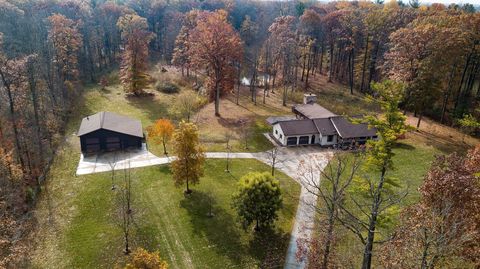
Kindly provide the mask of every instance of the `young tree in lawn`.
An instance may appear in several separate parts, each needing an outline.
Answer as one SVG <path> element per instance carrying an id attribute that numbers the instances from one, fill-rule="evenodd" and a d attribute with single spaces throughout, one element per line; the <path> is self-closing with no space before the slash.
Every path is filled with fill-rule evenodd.
<path id="1" fill-rule="evenodd" d="M 132 254 L 130 261 L 126 265 L 124 269 L 168 269 L 168 265 L 166 261 L 161 259 L 159 251 L 150 252 L 142 248 L 137 248 Z"/>
<path id="2" fill-rule="evenodd" d="M 338 222 L 339 214 L 340 209 L 345 206 L 346 196 L 348 196 L 348 189 L 361 165 L 361 154 L 350 154 L 336 153 L 328 165 L 324 167 L 325 160 L 316 157 L 303 161 L 298 168 L 299 174 L 302 178 L 303 186 L 309 192 L 316 196 L 320 199 L 320 203 L 315 203 L 310 205 L 318 213 L 320 222 L 319 226 L 319 237 L 298 245 L 300 246 L 296 254 L 302 256 L 307 255 L 310 262 L 315 261 L 317 268 L 325 269 L 335 267 L 335 263 L 333 259 L 336 244 L 335 240 L 336 232 L 335 228 Z"/>
<path id="3" fill-rule="evenodd" d="M 190 32 L 189 41 L 190 46 L 189 55 L 193 65 L 198 69 L 204 69 L 208 70 L 209 79 L 208 77 L 207 85 L 210 90 L 210 97 L 215 100 L 215 115 L 220 116 L 219 108 L 220 96 L 233 90 L 236 74 L 234 63 L 240 62 L 243 54 L 243 45 L 239 35 L 227 20 L 227 12 L 223 10 L 213 12 L 203 12 L 198 15 L 198 19 L 196 27 Z"/>
<path id="4" fill-rule="evenodd" d="M 172 140 L 174 153 L 177 158 L 172 162 L 171 167 L 176 187 L 186 184 L 186 188 L 185 193 L 189 194 L 192 192 L 189 187 L 189 184 L 198 184 L 201 176 L 203 176 L 204 171 L 203 164 L 204 166 L 205 156 L 204 151 L 199 142 L 198 130 L 195 124 L 182 121 L 177 130 L 175 130 Z"/>
<path id="5" fill-rule="evenodd" d="M 263 173 L 253 172 L 242 177 L 239 182 L 237 191 L 233 197 L 233 207 L 237 212 L 240 219 L 245 228 L 255 222 L 255 230 L 258 231 L 264 228 L 271 226 L 276 219 L 278 218 L 277 211 L 282 208 L 283 203 L 279 181 L 274 179 L 268 172 Z"/>
<path id="6" fill-rule="evenodd" d="M 131 207 L 132 197 L 131 172 L 130 163 L 129 161 L 127 167 L 125 167 L 124 172 L 123 184 L 119 190 L 118 197 L 120 205 L 120 211 L 121 221 L 120 225 L 123 233 L 125 247 L 124 254 L 127 255 L 131 253 L 130 246 L 130 235 L 132 220 L 132 211 Z"/>
<path id="7" fill-rule="evenodd" d="M 54 51 L 54 60 L 58 73 L 63 81 L 73 81 L 77 80 L 79 75 L 78 66 L 78 53 L 83 44 L 81 35 L 78 29 L 78 24 L 72 20 L 60 14 L 55 14 L 48 17 L 48 20 L 50 24 L 50 28 L 48 34 L 48 39 L 52 46 Z"/>
<path id="8" fill-rule="evenodd" d="M 466 157 L 455 153 L 445 156 L 438 156 L 432 165 L 420 189 L 421 197 L 420 202 L 408 208 L 403 212 L 400 225 L 396 230 L 394 238 L 382 248 L 381 264 L 388 268 L 453 268 L 459 265 L 465 268 L 473 268 L 480 263 L 480 214 L 478 214 L 480 206 L 480 187 L 478 183 L 480 168 L 480 145 L 469 151 Z"/>
<path id="9" fill-rule="evenodd" d="M 230 173 L 230 155 L 232 147 L 230 143 L 233 137 L 233 133 L 229 131 L 226 131 L 225 136 L 225 140 L 226 146 L 225 146 L 227 153 L 226 172 Z"/>
<path id="10" fill-rule="evenodd" d="M 148 48 L 149 43 L 155 35 L 148 31 L 148 27 L 147 20 L 135 14 L 128 14 L 119 18 L 116 26 L 120 29 L 124 47 L 122 54 L 122 58 L 120 72 L 120 79 L 126 92 L 138 96 L 144 93 L 144 89 L 148 88 L 151 80 L 150 76 L 147 72 Z"/>
<path id="11" fill-rule="evenodd" d="M 175 127 L 171 121 L 167 119 L 158 119 L 153 125 L 148 127 L 148 133 L 149 135 L 157 144 L 162 143 L 164 151 L 164 154 L 167 155 L 168 153 L 166 147 L 166 142 L 170 140 L 173 134 Z"/>
<path id="12" fill-rule="evenodd" d="M 364 117 L 363 121 L 371 126 L 376 128 L 379 138 L 377 141 L 371 140 L 367 142 L 366 164 L 366 168 L 370 175 L 360 177 L 355 183 L 355 187 L 360 195 L 357 197 L 353 194 L 348 197 L 357 210 L 352 210 L 346 207 L 341 207 L 341 216 L 338 221 L 356 235 L 365 246 L 363 256 L 362 269 L 370 269 L 373 253 L 373 248 L 375 241 L 376 230 L 378 224 L 388 209 L 397 204 L 402 200 L 407 193 L 398 193 L 399 184 L 393 178 L 388 176 L 387 172 L 394 168 L 392 159 L 394 155 L 393 148 L 398 137 L 406 133 L 407 129 L 405 122 L 406 117 L 399 110 L 398 105 L 402 100 L 404 88 L 402 84 L 392 81 L 387 80 L 380 83 L 372 83 L 372 89 L 379 94 L 373 101 L 379 104 L 383 112 L 381 116 L 377 115 L 371 115 Z M 373 175 L 379 172 L 378 179 Z"/>

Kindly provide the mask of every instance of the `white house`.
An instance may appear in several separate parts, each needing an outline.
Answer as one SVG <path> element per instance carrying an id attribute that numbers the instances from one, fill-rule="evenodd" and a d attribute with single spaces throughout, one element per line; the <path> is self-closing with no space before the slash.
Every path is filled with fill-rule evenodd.
<path id="1" fill-rule="evenodd" d="M 334 146 L 342 146 L 359 144 L 363 144 L 370 139 L 378 139 L 375 128 L 369 128 L 367 124 L 354 124 L 344 117 L 336 115 L 316 103 L 316 96 L 312 94 L 307 94 L 304 98 L 304 104 L 294 106 L 292 110 L 296 115 L 295 119 L 289 116 L 277 117 L 271 117 L 267 120 L 272 126 L 272 136 L 282 145 L 286 146 L 309 145 Z"/>

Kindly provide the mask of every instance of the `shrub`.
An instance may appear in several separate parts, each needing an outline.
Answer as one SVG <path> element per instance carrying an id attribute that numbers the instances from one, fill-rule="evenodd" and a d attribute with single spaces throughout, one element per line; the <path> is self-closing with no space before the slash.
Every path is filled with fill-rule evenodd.
<path id="1" fill-rule="evenodd" d="M 176 84 L 169 82 L 162 82 L 158 81 L 155 85 L 155 89 L 163 93 L 170 94 L 178 93 L 179 92 L 179 88 Z"/>

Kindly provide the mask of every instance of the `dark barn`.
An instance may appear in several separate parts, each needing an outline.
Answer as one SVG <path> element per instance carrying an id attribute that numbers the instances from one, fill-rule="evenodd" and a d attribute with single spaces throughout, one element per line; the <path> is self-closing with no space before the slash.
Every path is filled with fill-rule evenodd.
<path id="1" fill-rule="evenodd" d="M 109 112 L 100 112 L 93 115 L 83 118 L 82 122 L 77 135 L 80 139 L 82 153 L 94 153 L 104 151 L 122 150 L 132 148 L 141 148 L 144 137 L 141 122 L 132 118 Z"/>

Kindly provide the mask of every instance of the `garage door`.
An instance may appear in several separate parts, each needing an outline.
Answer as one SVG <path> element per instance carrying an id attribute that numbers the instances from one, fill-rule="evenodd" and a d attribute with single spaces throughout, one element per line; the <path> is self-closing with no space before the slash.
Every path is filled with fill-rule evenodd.
<path id="1" fill-rule="evenodd" d="M 90 153 L 92 152 L 96 152 L 100 151 L 100 139 L 98 138 L 88 138 L 85 140 L 86 152 Z"/>
<path id="2" fill-rule="evenodd" d="M 121 149 L 121 145 L 120 138 L 118 137 L 107 137 L 106 140 L 106 149 L 110 151 L 111 150 L 116 150 Z"/>
<path id="3" fill-rule="evenodd" d="M 287 140 L 287 144 L 288 146 L 293 145 L 297 145 L 297 137 L 288 137 Z"/>
<path id="4" fill-rule="evenodd" d="M 301 136 L 299 139 L 299 143 L 300 145 L 304 145 L 309 144 L 309 136 Z"/>

